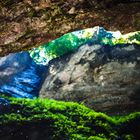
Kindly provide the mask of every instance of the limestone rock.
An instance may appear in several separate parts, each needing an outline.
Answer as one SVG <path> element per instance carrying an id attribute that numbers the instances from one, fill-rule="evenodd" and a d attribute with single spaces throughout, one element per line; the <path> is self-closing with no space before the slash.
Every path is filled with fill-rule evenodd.
<path id="1" fill-rule="evenodd" d="M 77 101 L 83 103 L 92 108 L 98 111 L 102 111 L 111 114 L 124 114 L 136 111 L 140 111 L 140 94 L 139 96 L 140 90 L 140 50 L 139 46 L 133 45 L 119 45 L 112 47 L 106 46 L 102 47 L 101 45 L 93 45 L 91 46 L 87 45 L 83 45 L 76 51 L 72 54 L 66 55 L 57 59 L 53 60 L 49 63 L 49 71 L 42 86 L 40 93 L 40 97 L 45 98 L 51 98 L 59 100 L 68 101 Z"/>

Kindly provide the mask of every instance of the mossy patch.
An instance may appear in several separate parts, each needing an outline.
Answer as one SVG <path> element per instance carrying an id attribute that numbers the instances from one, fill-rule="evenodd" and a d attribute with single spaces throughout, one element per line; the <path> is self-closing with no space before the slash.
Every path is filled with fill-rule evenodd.
<path id="1" fill-rule="evenodd" d="M 65 102 L 46 99 L 41 99 L 39 98 L 31 100 L 32 99 L 18 99 L 16 98 L 2 97 L 7 99 L 11 103 L 11 108 L 7 114 L 0 115 L 0 136 L 2 140 L 7 136 L 11 137 L 11 139 L 20 138 L 24 139 L 25 135 L 30 139 L 32 139 L 34 133 L 37 133 L 37 139 L 43 140 L 47 138 L 47 140 L 58 140 L 62 139 L 67 140 L 107 140 L 115 140 L 119 139 L 127 140 L 131 140 L 140 138 L 138 134 L 140 129 L 138 129 L 140 125 L 140 112 L 134 113 L 128 116 L 120 117 L 110 117 L 103 113 L 97 112 L 88 108 L 81 104 L 70 102 Z"/>

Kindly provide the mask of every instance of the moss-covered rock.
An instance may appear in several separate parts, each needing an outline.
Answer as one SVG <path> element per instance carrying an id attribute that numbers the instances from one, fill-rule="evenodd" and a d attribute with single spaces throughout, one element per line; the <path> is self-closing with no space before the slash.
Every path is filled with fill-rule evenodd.
<path id="1" fill-rule="evenodd" d="M 108 140 L 120 140 L 118 139 L 127 140 L 140 139 L 140 114 L 139 112 L 128 115 L 130 116 L 119 117 L 121 116 L 114 117 L 110 117 L 105 114 L 98 112 L 96 112 L 88 108 L 81 104 L 70 102 L 62 102 L 53 100 L 45 99 L 19 99 L 6 97 L 2 97 L 9 101 L 11 107 L 9 111 L 0 116 L 0 136 L 1 140 L 13 140 L 17 139 L 26 140 L 46 140 L 44 139 L 51 140 Z"/>

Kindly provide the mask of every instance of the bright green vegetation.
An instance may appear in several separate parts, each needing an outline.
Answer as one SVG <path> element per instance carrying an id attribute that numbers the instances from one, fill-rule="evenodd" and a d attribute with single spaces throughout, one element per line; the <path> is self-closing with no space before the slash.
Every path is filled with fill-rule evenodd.
<path id="1" fill-rule="evenodd" d="M 108 45 L 108 47 L 115 47 L 116 45 L 125 44 L 123 45 L 130 44 L 135 44 L 139 45 L 140 43 L 140 32 L 135 32 L 124 35 L 122 35 L 119 31 L 115 32 L 110 32 L 101 27 L 95 27 L 93 28 L 89 28 L 82 30 L 71 32 L 64 35 L 48 43 L 33 49 L 29 51 L 30 55 L 34 61 L 38 64 L 42 64 L 44 65 L 48 64 L 49 61 L 55 58 L 59 57 L 63 55 L 74 51 L 84 44 L 90 44 L 88 45 L 95 44 L 100 44 L 103 46 Z"/>
<path id="2" fill-rule="evenodd" d="M 140 45 L 140 32 L 135 32 L 131 33 L 123 35 L 118 36 L 118 38 L 111 38 L 99 36 L 99 43 L 100 41 L 102 45 L 108 45 L 113 46 L 123 44 L 135 44 Z"/>
<path id="3" fill-rule="evenodd" d="M 140 139 L 139 135 L 140 131 L 140 112 L 134 113 L 127 116 L 119 117 L 110 117 L 103 113 L 96 112 L 88 108 L 81 104 L 70 102 L 65 102 L 46 99 L 33 99 L 35 100 L 27 99 L 21 99 L 5 97 L 10 101 L 11 105 L 11 109 L 6 113 L 4 115 L 0 115 L 0 137 L 4 135 L 11 135 L 12 131 L 12 135 L 11 137 L 15 138 L 22 138 L 23 135 L 30 137 L 30 133 L 38 132 L 42 134 L 38 137 L 42 140 L 45 140 L 47 137 L 47 140 L 103 140 L 118 140 L 118 138 L 123 140 L 127 140 Z M 18 134 L 14 137 L 13 133 L 17 132 L 18 127 Z M 9 132 L 8 134 L 7 127 Z"/>
<path id="4" fill-rule="evenodd" d="M 73 34 L 65 34 L 65 35 L 57 39 L 46 44 L 32 50 L 30 52 L 31 57 L 33 58 L 35 62 L 39 63 L 43 63 L 43 64 L 54 58 L 61 56 L 70 52 L 71 52 L 75 51 L 78 47 L 86 42 L 86 40 L 82 39 L 79 41 L 78 37 Z"/>

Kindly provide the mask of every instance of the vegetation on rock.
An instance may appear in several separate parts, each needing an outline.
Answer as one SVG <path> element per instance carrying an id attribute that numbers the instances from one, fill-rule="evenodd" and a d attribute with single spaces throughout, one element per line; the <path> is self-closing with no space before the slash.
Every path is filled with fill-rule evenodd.
<path id="1" fill-rule="evenodd" d="M 30 55 L 34 61 L 38 64 L 42 64 L 44 65 L 48 64 L 49 61 L 53 59 L 69 53 L 74 51 L 84 44 L 90 44 L 88 45 L 95 44 L 100 44 L 103 46 L 108 45 L 112 47 L 118 45 L 135 44 L 140 45 L 140 32 L 135 32 L 123 35 L 118 31 L 119 32 L 113 32 L 107 31 L 102 27 L 98 27 L 97 25 L 97 27 L 80 30 L 68 33 L 52 41 L 37 48 L 35 48 L 30 51 Z"/>
<path id="2" fill-rule="evenodd" d="M 19 139 L 26 140 L 30 139 L 34 139 L 39 140 L 39 139 L 44 140 L 47 138 L 47 140 L 105 140 L 132 140 L 136 140 L 140 139 L 140 112 L 133 113 L 127 116 L 110 117 L 105 114 L 99 112 L 95 112 L 95 111 L 88 108 L 81 104 L 70 102 L 65 102 L 46 99 L 42 99 L 38 98 L 32 100 L 30 99 L 23 99 L 1 96 L 10 102 L 10 107 L 9 111 L 0 116 L 0 134 L 1 140 L 5 140 L 7 138 L 8 140 Z"/>

